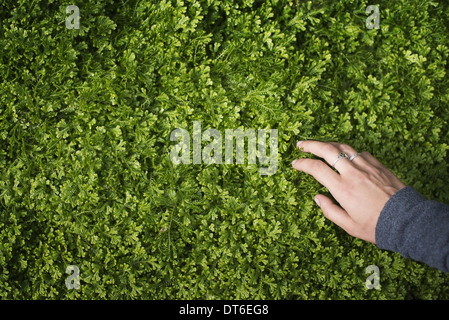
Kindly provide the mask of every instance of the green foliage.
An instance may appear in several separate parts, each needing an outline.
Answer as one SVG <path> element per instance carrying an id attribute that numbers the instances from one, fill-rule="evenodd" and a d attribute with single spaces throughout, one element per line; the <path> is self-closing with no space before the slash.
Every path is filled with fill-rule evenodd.
<path id="1" fill-rule="evenodd" d="M 248 0 L 222 1 L 202 0 L 122 1 L 3 1 L 0 5 L 0 277 L 0 299 L 358 299 L 449 299 L 448 275 L 351 237 L 325 219 L 313 201 L 313 195 L 327 190 L 311 177 L 294 171 L 289 163 L 302 155 L 294 147 L 297 140 L 314 139 L 345 142 L 360 150 L 367 150 L 397 174 L 399 178 L 428 197 L 449 203 L 447 162 L 449 82 L 446 74 L 449 55 L 448 4 L 443 1 L 380 1 L 380 30 L 365 28 L 367 0 L 322 1 Z M 261 176 L 255 165 L 173 165 L 168 156 L 171 149 L 170 132 L 176 128 L 190 128 L 194 120 L 201 120 L 205 129 L 270 128 L 279 129 L 279 169 L 273 176 Z M 380 270 L 380 290 L 365 289 L 365 267 L 376 264 Z M 80 29 L 67 29 L 65 8 L 74 3 L 81 9 Z M 79 266 L 81 289 L 69 291 L 65 285 L 67 265 Z"/>

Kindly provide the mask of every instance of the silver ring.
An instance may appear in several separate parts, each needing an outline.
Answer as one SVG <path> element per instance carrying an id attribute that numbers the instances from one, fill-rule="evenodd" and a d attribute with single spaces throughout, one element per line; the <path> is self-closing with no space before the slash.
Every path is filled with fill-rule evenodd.
<path id="1" fill-rule="evenodd" d="M 337 158 L 333 163 L 332 166 L 334 167 L 335 165 L 340 159 L 345 158 L 349 159 L 349 158 L 346 153 L 342 152 L 340 152 L 339 156 Z"/>
<path id="2" fill-rule="evenodd" d="M 357 153 L 353 155 L 348 159 L 351 161 L 356 157 L 360 155 L 360 153 Z"/>

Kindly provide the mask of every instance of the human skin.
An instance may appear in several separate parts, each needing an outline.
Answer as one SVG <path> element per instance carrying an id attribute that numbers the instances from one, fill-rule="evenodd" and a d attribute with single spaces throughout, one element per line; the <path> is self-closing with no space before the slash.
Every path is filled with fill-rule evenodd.
<path id="1" fill-rule="evenodd" d="M 327 164 L 320 160 L 306 158 L 294 160 L 292 164 L 293 168 L 311 175 L 320 183 L 327 188 L 337 202 L 336 203 L 325 195 L 318 194 L 313 198 L 322 210 L 325 217 L 339 226 L 352 236 L 375 243 L 375 232 L 378 219 L 383 208 L 392 195 L 407 185 L 398 179 L 395 175 L 373 156 L 369 152 L 363 151 L 351 161 L 345 158 L 339 160 L 334 167 L 338 172 L 334 171 L 331 166 L 341 151 L 350 157 L 357 153 L 350 145 L 333 142 L 323 142 L 311 140 L 299 141 L 297 145 L 302 152 L 311 153 L 325 160 Z"/>

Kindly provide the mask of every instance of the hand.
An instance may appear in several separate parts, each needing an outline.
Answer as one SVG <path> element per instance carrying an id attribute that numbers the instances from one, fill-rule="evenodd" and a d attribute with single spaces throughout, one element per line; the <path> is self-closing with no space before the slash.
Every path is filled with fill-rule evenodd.
<path id="1" fill-rule="evenodd" d="M 319 194 L 315 196 L 315 200 L 322 210 L 325 217 L 332 221 L 342 228 L 350 235 L 370 242 L 375 243 L 375 233 L 377 222 L 381 212 L 389 198 L 406 185 L 369 153 L 365 151 L 351 161 L 345 158 L 340 159 L 335 165 L 336 172 L 321 160 L 307 159 L 296 159 L 292 164 L 294 169 L 310 174 L 329 190 L 333 197 L 337 200 L 341 207 L 326 196 Z M 304 152 L 312 153 L 326 160 L 331 166 L 337 158 L 340 152 L 344 152 L 350 157 L 357 153 L 351 146 L 333 142 L 322 142 L 309 140 L 298 143 L 298 147 Z"/>

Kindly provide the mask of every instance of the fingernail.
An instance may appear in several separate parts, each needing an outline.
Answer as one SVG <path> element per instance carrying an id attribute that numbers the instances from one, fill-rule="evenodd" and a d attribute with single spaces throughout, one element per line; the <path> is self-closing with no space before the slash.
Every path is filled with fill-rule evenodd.
<path id="1" fill-rule="evenodd" d="M 292 166 L 296 163 L 297 159 L 295 159 L 294 161 L 293 159 Z"/>
<path id="2" fill-rule="evenodd" d="M 302 145 L 303 141 L 298 141 L 296 145 L 299 149 L 301 145 Z"/>
<path id="3" fill-rule="evenodd" d="M 318 198 L 316 197 L 314 197 L 314 200 L 319 207 L 320 207 L 320 202 Z"/>

